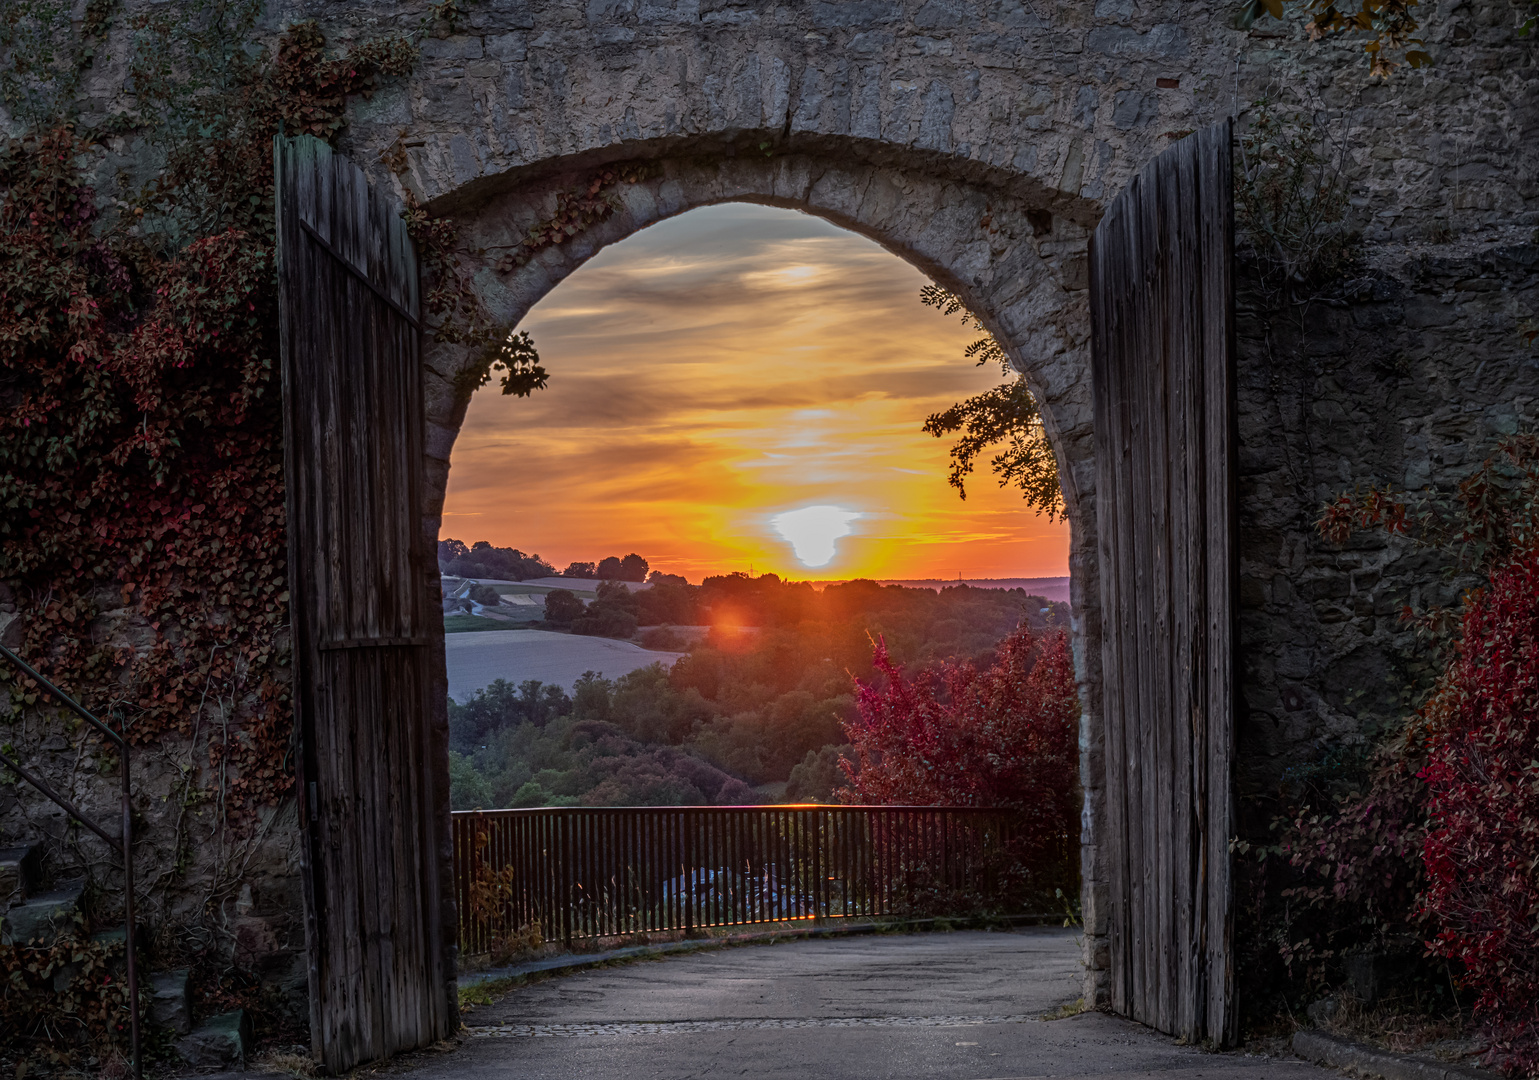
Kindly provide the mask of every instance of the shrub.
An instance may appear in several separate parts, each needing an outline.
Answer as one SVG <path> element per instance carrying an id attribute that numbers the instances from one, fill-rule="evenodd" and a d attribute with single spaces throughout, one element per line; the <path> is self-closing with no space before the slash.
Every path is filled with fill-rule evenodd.
<path id="1" fill-rule="evenodd" d="M 1344 954 L 1362 951 L 1378 954 L 1416 954 L 1423 929 L 1416 901 L 1426 881 L 1421 860 L 1427 809 L 1426 788 L 1417 775 L 1421 754 L 1416 742 L 1418 728 L 1414 725 L 1370 753 L 1362 777 L 1278 823 L 1281 836 L 1268 854 L 1283 858 L 1289 871 L 1274 875 L 1271 884 L 1282 903 L 1259 917 L 1290 979 L 1311 993 L 1324 991 L 1339 978 Z"/>
<path id="2" fill-rule="evenodd" d="M 856 761 L 843 763 L 849 783 L 838 793 L 843 801 L 885 804 L 978 806 L 1016 809 L 1024 818 L 1019 856 L 1031 867 L 1072 856 L 1080 808 L 1076 790 L 1078 698 L 1066 636 L 1061 630 L 1038 638 L 1023 626 L 1000 643 L 994 664 L 982 669 L 969 662 L 949 662 L 908 675 L 889 658 L 884 641 L 876 644 L 872 662 L 879 676 L 868 683 L 857 679 L 856 718 L 845 726 Z"/>
<path id="3" fill-rule="evenodd" d="M 816 750 L 809 750 L 801 762 L 792 769 L 783 797 L 785 803 L 829 803 L 834 801 L 835 792 L 846 778 L 840 763 L 854 753 L 853 747 L 847 744 L 842 746 L 829 745 Z"/>
<path id="4" fill-rule="evenodd" d="M 1492 1059 L 1525 1076 L 1539 1076 L 1539 902 L 1539 648 L 1539 547 L 1535 543 L 1539 489 L 1539 436 L 1511 435 L 1453 492 L 1400 495 L 1379 488 L 1340 497 L 1326 508 L 1318 524 L 1323 535 L 1342 542 L 1357 528 L 1375 527 L 1442 551 L 1447 570 L 1485 583 L 1465 593 L 1462 611 L 1402 612 L 1443 647 L 1448 659 L 1429 700 L 1399 739 L 1383 747 L 1368 796 L 1345 800 L 1340 814 L 1302 830 L 1294 864 L 1330 869 L 1335 899 L 1358 920 L 1414 927 L 1422 920 L 1432 935 L 1427 951 L 1462 968 L 1461 984 L 1476 996 L 1476 1014 L 1490 1037 Z M 1410 874 L 1409 842 L 1420 838 L 1421 865 Z"/>
<path id="5" fill-rule="evenodd" d="M 628 639 L 636 633 L 639 623 L 637 616 L 637 600 L 625 585 L 606 580 L 597 587 L 595 600 L 589 604 L 583 614 L 572 621 L 572 629 L 575 634 Z"/>
<path id="6" fill-rule="evenodd" d="M 1475 1014 L 1485 1022 L 1494 1060 L 1523 1076 L 1539 1076 L 1539 836 L 1539 550 L 1529 548 L 1492 575 L 1489 587 L 1468 600 L 1462 621 L 1462 639 L 1429 707 L 1428 762 L 1421 775 L 1430 788 L 1430 829 L 1424 846 L 1427 872 L 1426 910 L 1436 921 L 1437 932 L 1429 949 L 1464 966 L 1464 983 L 1477 994 Z"/>

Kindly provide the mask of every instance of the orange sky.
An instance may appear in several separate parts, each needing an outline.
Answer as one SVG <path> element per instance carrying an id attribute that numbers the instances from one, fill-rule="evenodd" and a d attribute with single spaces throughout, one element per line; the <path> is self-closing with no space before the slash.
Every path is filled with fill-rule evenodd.
<path id="1" fill-rule="evenodd" d="M 605 249 L 538 304 L 524 321 L 551 373 L 550 387 L 528 399 L 504 397 L 495 381 L 475 395 L 454 452 L 442 536 L 536 552 L 556 565 L 637 551 L 655 568 L 699 581 L 703 575 L 751 569 L 797 579 L 1050 576 L 1067 574 L 1068 529 L 1036 515 L 988 474 L 974 476 L 964 503 L 946 483 L 949 444 L 921 432 L 926 416 L 1000 382 L 999 370 L 974 367 L 960 355 L 975 334 L 918 301 L 924 275 L 877 245 L 809 215 L 743 203 L 694 210 Z M 827 565 L 806 566 L 770 519 L 809 506 L 827 506 L 847 530 Z"/>

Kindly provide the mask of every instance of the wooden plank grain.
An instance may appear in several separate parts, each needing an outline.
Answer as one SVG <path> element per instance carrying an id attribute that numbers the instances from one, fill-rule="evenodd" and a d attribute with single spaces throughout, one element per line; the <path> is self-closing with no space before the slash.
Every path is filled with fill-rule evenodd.
<path id="1" fill-rule="evenodd" d="M 1194 1039 L 1201 1007 L 1194 996 L 1197 963 L 1191 939 L 1193 888 L 1191 879 L 1193 738 L 1192 655 L 1197 645 L 1192 612 L 1199 601 L 1185 568 L 1201 547 L 1202 536 L 1192 534 L 1189 512 L 1196 483 L 1200 479 L 1201 445 L 1192 435 L 1193 424 L 1200 415 L 1200 401 L 1191 394 L 1191 374 L 1197 365 L 1198 315 L 1192 310 L 1198 294 L 1191 288 L 1196 262 L 1192 208 L 1195 181 L 1192 143 L 1183 139 L 1165 160 L 1167 191 L 1163 204 L 1168 251 L 1163 302 L 1166 311 L 1167 391 L 1169 397 L 1166 463 L 1170 472 L 1168 522 L 1170 578 L 1168 604 L 1171 629 L 1167 654 L 1169 666 L 1169 786 L 1170 841 L 1167 867 L 1172 903 L 1169 922 L 1170 979 L 1173 990 L 1172 1029 L 1186 1039 Z"/>
<path id="2" fill-rule="evenodd" d="M 371 190 L 363 173 L 315 139 L 279 139 L 274 146 L 278 201 L 291 605 L 295 639 L 295 708 L 298 730 L 313 1049 L 332 1072 L 446 1037 L 458 1023 L 453 988 L 454 906 L 442 902 L 454 843 L 441 781 L 442 753 L 427 728 L 434 669 L 419 642 L 431 636 L 420 615 L 428 587 L 420 526 L 422 447 L 420 344 L 415 325 L 416 267 L 396 206 Z"/>
<path id="3" fill-rule="evenodd" d="M 1225 1045 L 1234 1039 L 1228 855 L 1233 712 L 1234 535 L 1230 128 L 1226 121 L 1183 141 L 1146 166 L 1109 208 L 1091 243 L 1092 365 L 1096 428 L 1098 552 L 1101 558 L 1103 703 L 1107 834 L 1099 838 L 1108 872 L 1112 1007 L 1185 1039 Z"/>
<path id="4" fill-rule="evenodd" d="M 1233 267 L 1235 235 L 1232 179 L 1233 123 L 1228 120 L 1205 131 L 1204 283 L 1208 413 L 1208 497 L 1210 529 L 1209 596 L 1209 715 L 1222 721 L 1210 722 L 1208 731 L 1207 824 L 1209 987 L 1209 1026 L 1218 1042 L 1231 1045 L 1238 1037 L 1232 950 L 1233 924 L 1229 847 L 1233 827 L 1233 766 L 1234 718 L 1237 712 L 1236 645 L 1238 641 L 1237 460 Z"/>

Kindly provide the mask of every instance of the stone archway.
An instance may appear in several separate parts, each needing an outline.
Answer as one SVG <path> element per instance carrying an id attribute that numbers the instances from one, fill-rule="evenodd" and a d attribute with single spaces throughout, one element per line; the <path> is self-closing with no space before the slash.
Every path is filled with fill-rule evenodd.
<path id="1" fill-rule="evenodd" d="M 1082 901 L 1086 919 L 1086 1000 L 1101 1001 L 1105 996 L 1104 880 L 1095 839 L 1101 804 L 1100 631 L 1086 243 L 1100 208 L 1019 177 L 998 174 L 972 178 L 950 175 L 936 156 L 854 143 L 800 153 L 731 152 L 733 148 L 636 144 L 595 158 L 560 158 L 493 183 L 483 182 L 446 194 L 429 207 L 456 219 L 482 296 L 497 317 L 514 324 L 570 273 L 600 250 L 656 222 L 698 207 L 730 201 L 754 202 L 812 213 L 874 240 L 965 299 L 1007 350 L 1040 404 L 1048 436 L 1056 450 L 1071 532 L 1071 598 L 1074 651 L 1082 701 L 1081 780 L 1086 796 L 1082 837 Z M 439 345 L 425 353 L 427 441 L 424 540 L 438 538 L 452 448 L 477 380 L 466 378 L 476 360 L 463 349 Z M 559 193 L 585 188 L 604 167 L 645 161 L 646 178 L 614 186 L 615 213 L 504 274 L 497 261 L 554 210 Z M 442 708 L 447 682 L 433 700 Z"/>
<path id="2" fill-rule="evenodd" d="M 757 201 L 817 213 L 875 240 L 965 298 L 1025 372 L 1056 448 L 1072 531 L 1071 566 L 1076 663 L 1082 688 L 1081 777 L 1085 792 L 1082 868 L 1088 1002 L 1108 1001 L 1107 879 L 1098 838 L 1104 798 L 1100 680 L 1101 661 L 1086 242 L 1108 199 L 1178 134 L 1224 113 L 1236 34 L 1205 5 L 1176 0 L 1116 0 L 1050 5 L 1021 0 L 824 0 L 782 5 L 754 0 L 596 0 L 581 6 L 547 0 L 497 0 L 423 42 L 419 72 L 351 110 L 342 148 L 382 184 L 395 183 L 434 213 L 454 215 L 472 249 L 510 243 L 552 210 L 555 193 L 603 165 L 645 159 L 660 175 L 621 191 L 617 214 L 505 277 L 482 257 L 477 280 L 499 316 L 515 321 L 586 256 L 663 217 L 717 201 Z M 449 458 L 468 395 L 454 387 L 468 360 L 446 348 L 428 352 L 425 538 L 437 537 Z M 362 19 L 339 17 L 344 34 L 362 33 Z"/>

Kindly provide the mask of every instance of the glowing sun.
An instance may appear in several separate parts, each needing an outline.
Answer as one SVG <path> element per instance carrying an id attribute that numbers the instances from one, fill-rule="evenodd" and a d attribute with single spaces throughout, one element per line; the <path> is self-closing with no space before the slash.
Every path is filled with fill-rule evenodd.
<path id="1" fill-rule="evenodd" d="M 851 534 L 851 523 L 863 516 L 858 512 L 832 505 L 814 505 L 779 514 L 771 519 L 771 523 L 780 536 L 790 544 L 798 561 L 809 568 L 827 565 L 836 555 L 836 540 Z"/>

